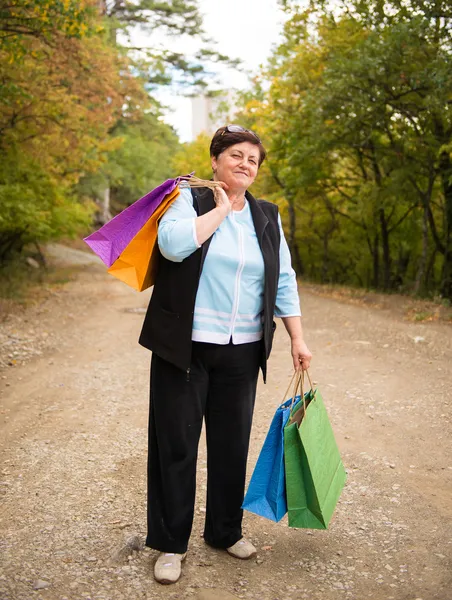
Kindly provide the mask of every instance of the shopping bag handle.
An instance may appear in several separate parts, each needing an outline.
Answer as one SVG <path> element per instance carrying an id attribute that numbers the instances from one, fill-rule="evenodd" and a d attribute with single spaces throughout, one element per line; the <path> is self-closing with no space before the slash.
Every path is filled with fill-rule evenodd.
<path id="1" fill-rule="evenodd" d="M 300 389 L 300 397 L 303 401 L 304 404 L 304 393 L 303 384 L 304 380 L 303 371 L 296 371 L 296 375 L 294 387 L 292 395 L 292 400 L 290 410 L 292 411 L 295 401 L 295 397 L 296 399 L 298 389 Z"/>
<path id="2" fill-rule="evenodd" d="M 222 188 L 222 185 L 216 181 L 200 179 L 192 174 L 187 176 L 183 176 L 179 178 L 181 180 L 178 187 L 187 188 L 185 187 L 194 188 L 198 188 L 202 187 L 204 188 L 208 188 L 213 191 L 217 188 Z"/>
<path id="3" fill-rule="evenodd" d="M 284 394 L 282 399 L 281 406 L 284 404 L 287 398 L 287 396 L 295 378 L 297 374 L 297 371 L 294 371 L 294 372 L 286 390 Z"/>
<path id="4" fill-rule="evenodd" d="M 307 368 L 306 371 L 303 371 L 303 374 L 306 373 L 310 386 L 311 389 L 313 393 L 314 396 L 315 392 L 312 381 L 310 375 L 309 371 Z"/>
<path id="5" fill-rule="evenodd" d="M 282 401 L 281 406 L 284 404 L 287 398 L 289 391 L 294 383 L 294 388 L 293 386 L 291 409 L 292 409 L 297 390 L 300 388 L 302 397 L 303 395 L 303 385 L 302 374 L 298 371 L 294 371 L 293 375 L 285 392 Z M 294 381 L 295 379 L 295 384 Z"/>
<path id="6" fill-rule="evenodd" d="M 309 370 L 303 370 L 299 371 L 294 371 L 294 373 L 285 392 L 281 406 L 283 405 L 286 399 L 290 389 L 295 379 L 292 395 L 292 400 L 290 410 L 292 410 L 295 400 L 297 393 L 299 387 L 300 389 L 300 396 L 303 401 L 304 410 L 304 414 L 306 414 L 306 403 L 303 386 L 305 373 L 306 373 L 312 393 L 315 395 L 315 391 L 310 375 Z"/>
<path id="7" fill-rule="evenodd" d="M 289 424 L 296 423 L 300 426 L 301 420 L 306 418 L 306 414 L 308 403 L 306 400 L 305 394 L 303 389 L 304 377 L 304 371 L 300 371 L 297 382 L 300 388 L 300 398 L 302 402 L 302 406 L 296 410 L 294 408 L 295 400 L 297 397 L 297 389 L 294 389 L 294 392 L 291 403 L 290 412 Z"/>

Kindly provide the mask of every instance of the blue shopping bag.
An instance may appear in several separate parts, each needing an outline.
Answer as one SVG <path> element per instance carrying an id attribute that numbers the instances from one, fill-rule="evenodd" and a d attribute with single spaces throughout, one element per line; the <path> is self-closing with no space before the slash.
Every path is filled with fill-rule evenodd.
<path id="1" fill-rule="evenodd" d="M 291 398 L 277 408 L 254 470 L 242 507 L 250 512 L 277 522 L 287 513 L 287 505 L 285 483 L 284 448 L 284 428 L 289 418 L 292 402 Z"/>

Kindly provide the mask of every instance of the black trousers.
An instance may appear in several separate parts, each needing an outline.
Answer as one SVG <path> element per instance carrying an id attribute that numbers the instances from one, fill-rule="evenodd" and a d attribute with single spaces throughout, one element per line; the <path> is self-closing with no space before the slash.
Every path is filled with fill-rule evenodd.
<path id="1" fill-rule="evenodd" d="M 149 428 L 147 534 L 146 545 L 163 552 L 184 553 L 187 549 L 193 521 L 196 485 L 196 466 L 199 440 L 204 417 L 206 426 L 208 483 L 204 538 L 209 545 L 220 548 L 230 547 L 242 537 L 241 525 L 243 514 L 241 507 L 243 501 L 247 458 L 261 352 L 261 342 L 222 345 L 194 342 L 189 379 L 186 373 L 153 353 L 151 367 L 151 390 Z"/>

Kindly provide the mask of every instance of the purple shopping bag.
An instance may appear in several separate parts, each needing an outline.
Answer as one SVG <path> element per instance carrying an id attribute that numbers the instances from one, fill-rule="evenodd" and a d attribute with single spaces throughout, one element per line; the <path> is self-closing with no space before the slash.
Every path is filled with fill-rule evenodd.
<path id="1" fill-rule="evenodd" d="M 147 222 L 164 198 L 176 188 L 182 180 L 188 180 L 191 175 L 187 175 L 167 180 L 117 215 L 95 232 L 83 239 L 108 267 L 112 266 L 129 243 Z"/>

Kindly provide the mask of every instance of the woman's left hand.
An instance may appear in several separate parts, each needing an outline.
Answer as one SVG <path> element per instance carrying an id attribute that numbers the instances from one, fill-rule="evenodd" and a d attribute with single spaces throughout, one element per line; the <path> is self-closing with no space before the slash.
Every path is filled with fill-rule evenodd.
<path id="1" fill-rule="evenodd" d="M 293 339 L 291 342 L 291 352 L 293 360 L 294 370 L 305 370 L 309 369 L 312 355 L 304 340 L 302 339 Z"/>

